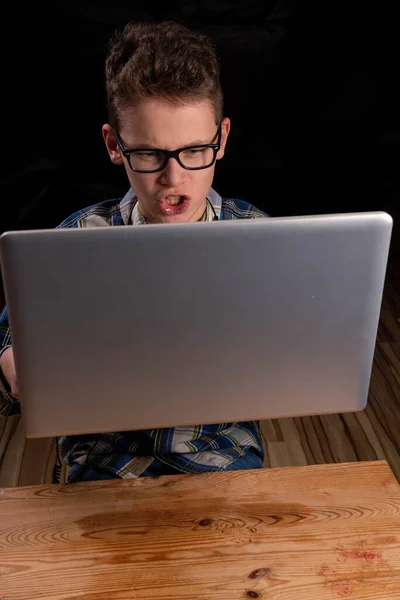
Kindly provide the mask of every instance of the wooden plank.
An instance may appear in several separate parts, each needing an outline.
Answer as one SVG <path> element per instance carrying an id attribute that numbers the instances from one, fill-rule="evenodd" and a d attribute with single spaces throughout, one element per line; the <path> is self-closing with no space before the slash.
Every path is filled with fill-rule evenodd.
<path id="1" fill-rule="evenodd" d="M 45 466 L 44 479 L 44 484 L 49 484 L 53 483 L 54 467 L 56 463 L 57 459 L 56 450 L 56 440 L 54 437 L 51 441 L 51 444 L 47 458 Z"/>
<path id="2" fill-rule="evenodd" d="M 396 448 L 389 437 L 387 435 L 370 404 L 366 407 L 365 411 L 370 421 L 375 432 L 378 437 L 392 470 L 399 481 L 400 481 L 400 458 Z"/>
<path id="3" fill-rule="evenodd" d="M 400 343 L 393 344 L 387 343 L 381 343 L 376 346 L 372 376 L 371 381 L 371 385 L 378 398 L 383 395 L 389 397 L 398 408 L 400 404 L 399 365 Z M 389 352 L 392 356 L 392 360 L 389 359 Z"/>
<path id="4" fill-rule="evenodd" d="M 280 424 L 279 419 L 273 419 L 272 422 L 274 428 L 276 432 L 276 437 L 277 441 L 282 442 L 284 441 L 284 437 L 280 427 Z"/>
<path id="5" fill-rule="evenodd" d="M 379 400 L 372 389 L 369 395 L 368 404 L 373 411 L 376 418 L 379 422 L 381 427 L 380 431 L 384 431 L 385 437 L 389 438 L 396 451 L 396 452 L 399 457 L 400 447 L 400 441 L 398 433 L 400 430 L 400 425 L 397 429 L 397 424 L 396 409 L 388 405 L 384 406 L 385 403 Z M 382 443 L 384 441 L 379 434 Z M 388 401 L 387 396 L 384 400 Z"/>
<path id="6" fill-rule="evenodd" d="M 384 329 L 386 335 L 384 341 L 393 342 L 400 345 L 400 329 L 397 322 L 395 314 L 393 314 L 393 310 L 388 308 L 388 309 L 382 308 L 380 316 L 380 324 Z M 393 292 L 390 293 L 393 294 Z"/>
<path id="7" fill-rule="evenodd" d="M 14 416 L 10 417 L 0 417 L 0 424 L 1 428 L 0 433 L 0 465 L 2 465 L 5 454 L 9 443 L 14 433 L 20 419 L 20 416 Z M 1 478 L 1 471 L 0 476 Z"/>
<path id="8" fill-rule="evenodd" d="M 271 419 L 267 419 L 269 420 L 262 420 L 259 422 L 261 431 L 263 437 L 266 442 L 273 441 L 278 441 L 277 437 L 276 430 Z"/>
<path id="9" fill-rule="evenodd" d="M 329 463 L 336 462 L 333 455 L 325 432 L 321 422 L 320 417 L 316 416 L 312 416 L 311 419 L 312 424 L 315 431 L 316 437 L 318 441 L 318 446 L 321 450 L 324 462 Z M 317 452 L 317 447 L 313 447 L 313 451 Z M 319 459 L 317 462 L 320 463 Z"/>
<path id="10" fill-rule="evenodd" d="M 300 437 L 303 449 L 307 460 L 307 464 L 312 465 L 317 463 L 312 452 L 306 432 L 302 418 L 294 418 L 295 423 Z M 325 461 L 321 459 L 321 463 L 324 463 Z"/>
<path id="11" fill-rule="evenodd" d="M 380 345 L 385 359 L 396 381 L 398 387 L 400 388 L 400 344 L 397 345 L 388 343 L 381 343 Z M 400 398 L 396 395 L 395 391 L 395 397 L 400 403 Z M 396 350 L 399 354 L 399 355 L 396 355 Z"/>
<path id="12" fill-rule="evenodd" d="M 373 448 L 376 454 L 378 460 L 387 460 L 387 457 L 378 438 L 369 418 L 368 417 L 365 410 L 364 411 L 360 411 L 354 414 L 356 417 L 364 431 L 367 437 L 369 442 Z"/>
<path id="13" fill-rule="evenodd" d="M 19 416 L 17 417 L 12 417 L 14 424 L 12 421 L 10 426 L 12 430 L 12 434 L 9 438 L 4 453 L 1 465 L 0 482 L 0 487 L 9 487 L 18 485 L 23 456 L 24 454 L 26 440 L 22 420 Z"/>
<path id="14" fill-rule="evenodd" d="M 36 439 L 26 439 L 24 452 L 21 465 L 18 485 L 25 486 L 43 484 L 45 483 L 47 464 L 53 441 L 51 438 L 38 438 Z"/>
<path id="15" fill-rule="evenodd" d="M 378 347 L 375 356 L 374 368 L 372 372 L 370 390 L 368 402 L 372 407 L 377 418 L 398 452 L 400 452 L 400 441 L 398 433 L 400 430 L 400 387 L 388 366 L 386 358 L 385 359 Z"/>
<path id="16" fill-rule="evenodd" d="M 190 600 L 239 600 L 249 598 L 276 600 L 329 600 L 347 596 L 356 600 L 397 600 L 400 596 L 400 489 L 387 465 L 381 462 L 365 462 L 356 464 L 330 465 L 203 474 L 80 483 L 72 485 L 23 487 L 0 490 L 0 596 L 12 600 L 64 600 L 78 598 L 89 600 Z"/>
<path id="17" fill-rule="evenodd" d="M 0 418 L 0 485 L 5 487 L 19 485 L 35 485 L 47 483 L 52 483 L 55 454 L 55 446 L 52 453 L 53 441 L 48 439 L 26 439 L 21 416 L 15 415 Z"/>
<path id="18" fill-rule="evenodd" d="M 388 342 L 391 343 L 398 341 L 397 338 L 397 324 L 395 319 L 392 314 L 390 309 L 383 307 L 380 314 L 380 318 L 378 331 L 377 338 L 380 344 Z"/>
<path id="19" fill-rule="evenodd" d="M 335 462 L 350 462 L 357 461 L 357 456 L 351 443 L 346 433 L 343 422 L 341 419 L 340 415 L 322 415 L 320 419 L 328 441 Z"/>
<path id="20" fill-rule="evenodd" d="M 304 466 L 308 464 L 299 433 L 296 425 L 294 419 L 287 418 L 285 419 L 279 419 L 279 424 L 287 449 L 289 455 L 291 459 L 291 466 Z"/>
<path id="21" fill-rule="evenodd" d="M 355 451 L 358 460 L 362 461 L 367 460 L 373 461 L 378 459 L 377 455 L 373 447 L 368 439 L 355 414 L 353 413 L 347 413 L 340 415 L 345 425 L 348 437 Z"/>
<path id="22" fill-rule="evenodd" d="M 268 442 L 267 444 L 270 463 L 272 468 L 281 467 L 285 467 L 292 466 L 292 458 L 289 454 L 287 444 L 284 442 L 275 441 L 277 442 Z"/>

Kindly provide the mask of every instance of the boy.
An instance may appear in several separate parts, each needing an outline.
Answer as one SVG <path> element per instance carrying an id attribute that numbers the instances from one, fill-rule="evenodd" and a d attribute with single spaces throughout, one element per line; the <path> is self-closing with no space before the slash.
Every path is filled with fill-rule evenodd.
<path id="1" fill-rule="evenodd" d="M 166 22 L 157 24 L 130 24 L 111 40 L 106 61 L 106 86 L 109 122 L 103 126 L 102 133 L 111 161 L 115 164 L 124 166 L 131 188 L 123 199 L 110 200 L 79 211 L 65 220 L 59 227 L 94 227 L 206 221 L 218 219 L 261 218 L 268 216 L 244 201 L 222 198 L 211 187 L 216 161 L 223 157 L 230 128 L 230 120 L 223 117 L 223 99 L 219 79 L 218 63 L 210 39 L 175 23 Z M 166 474 L 256 468 L 262 467 L 263 454 L 259 423 L 247 422 L 79 436 L 67 436 L 59 440 L 60 454 L 72 466 L 68 481 L 121 478 Z M 5 308 L 0 319 L 0 366 L 14 396 L 18 395 L 13 353 Z"/>

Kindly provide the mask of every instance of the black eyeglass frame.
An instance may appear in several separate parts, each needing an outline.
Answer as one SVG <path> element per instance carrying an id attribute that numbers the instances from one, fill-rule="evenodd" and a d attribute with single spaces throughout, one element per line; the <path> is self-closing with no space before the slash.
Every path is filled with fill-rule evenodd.
<path id="1" fill-rule="evenodd" d="M 161 171 L 165 168 L 170 158 L 174 158 L 183 169 L 188 170 L 201 170 L 212 167 L 216 160 L 217 153 L 220 149 L 222 134 L 222 124 L 220 124 L 216 136 L 218 133 L 218 142 L 215 144 L 208 144 L 189 146 L 184 147 L 171 151 L 162 149 L 152 148 L 128 149 L 125 148 L 116 129 L 113 130 L 117 143 L 123 155 L 127 160 L 132 171 L 139 173 L 153 173 Z M 214 153 L 212 162 L 206 166 L 196 167 L 187 167 L 180 160 L 179 155 L 182 151 L 189 150 L 199 148 L 212 148 Z M 159 152 L 164 154 L 165 159 L 159 168 L 151 170 L 136 169 L 132 167 L 130 159 L 131 154 L 135 153 L 146 152 Z"/>

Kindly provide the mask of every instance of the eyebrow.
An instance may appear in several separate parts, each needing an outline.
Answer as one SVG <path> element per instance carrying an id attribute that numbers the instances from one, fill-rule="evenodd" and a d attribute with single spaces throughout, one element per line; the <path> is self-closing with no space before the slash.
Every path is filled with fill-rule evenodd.
<path id="1" fill-rule="evenodd" d="M 166 148 L 160 148 L 160 146 L 156 146 L 155 144 L 149 143 L 143 143 L 141 144 L 136 144 L 132 146 L 130 146 L 130 149 L 160 149 L 164 150 Z M 208 140 L 194 140 L 194 141 L 187 143 L 183 146 L 179 146 L 182 148 L 196 146 L 207 145 L 211 143 L 213 143 Z"/>

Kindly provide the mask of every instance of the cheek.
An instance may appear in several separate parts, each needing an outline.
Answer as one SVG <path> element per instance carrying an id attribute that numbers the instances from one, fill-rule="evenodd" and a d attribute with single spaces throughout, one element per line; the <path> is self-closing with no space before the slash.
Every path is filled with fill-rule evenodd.
<path id="1" fill-rule="evenodd" d="M 215 166 L 214 166 L 209 169 L 205 169 L 204 171 L 198 171 L 198 178 L 195 183 L 200 191 L 202 196 L 208 192 L 210 187 L 211 187 L 214 176 Z"/>
<path id="2" fill-rule="evenodd" d="M 156 180 L 155 174 L 140 174 L 132 172 L 127 173 L 130 184 L 137 196 L 144 200 L 150 195 L 155 186 Z"/>
<path id="3" fill-rule="evenodd" d="M 187 192 L 192 198 L 192 207 L 194 211 L 199 210 L 200 206 L 204 205 L 205 199 L 212 185 L 214 173 L 214 168 L 212 168 L 199 171 L 190 172 L 189 179 L 185 187 Z"/>

